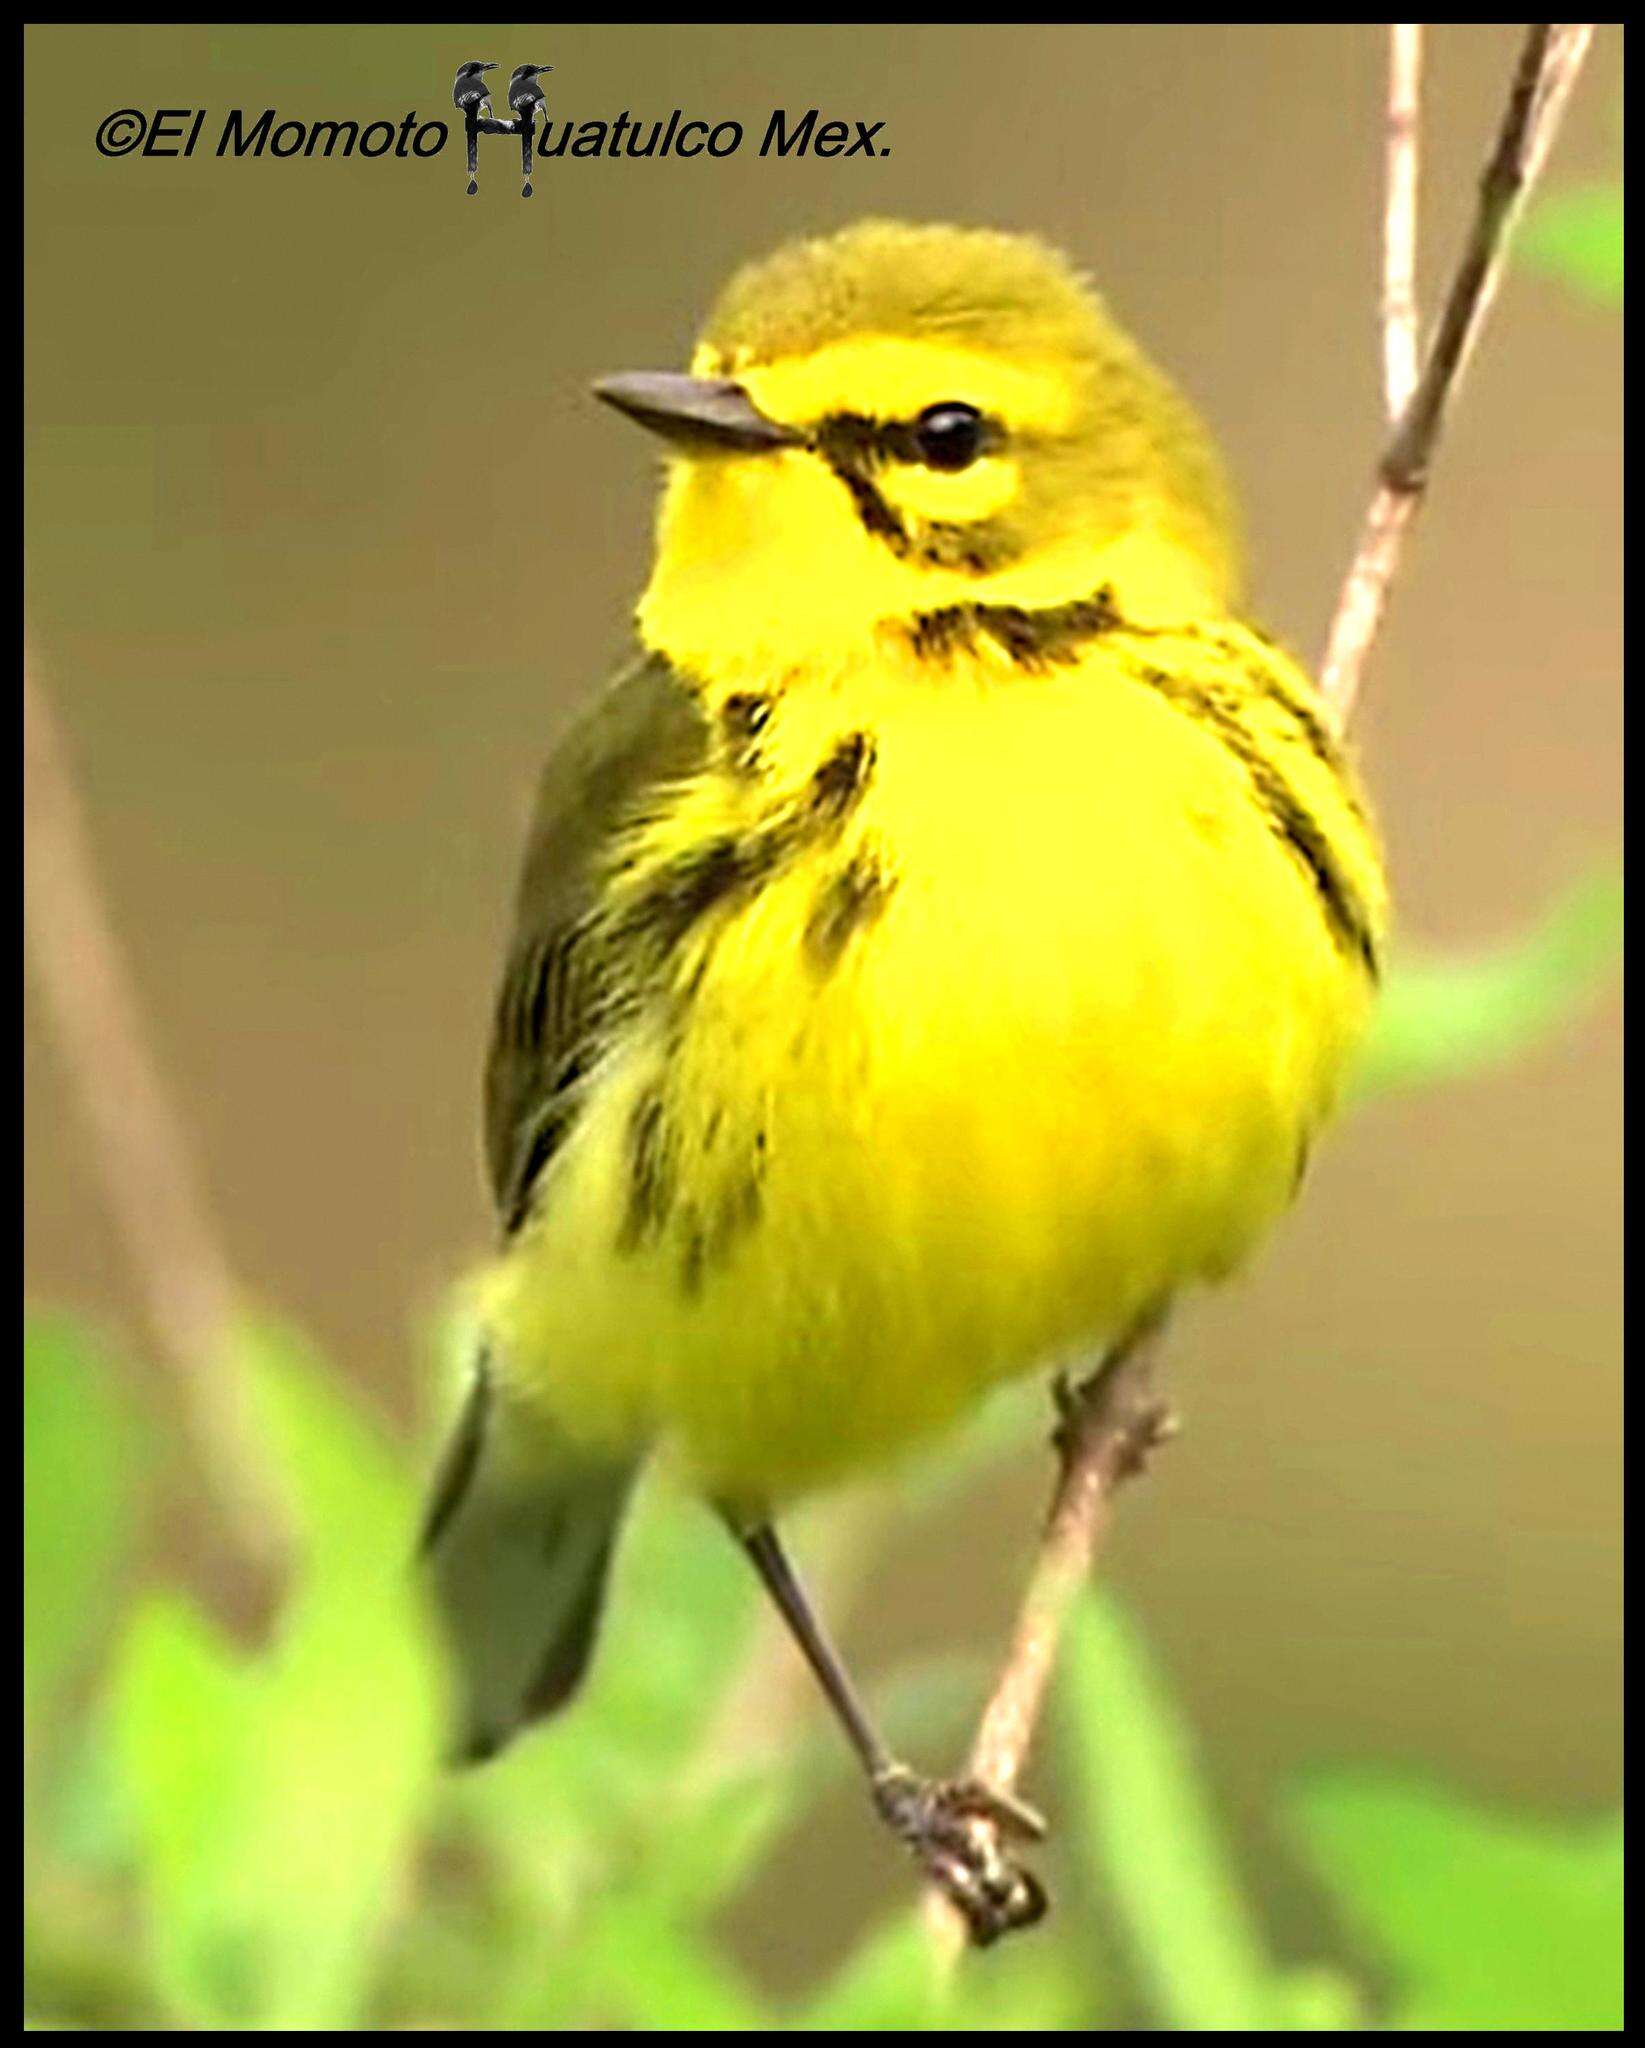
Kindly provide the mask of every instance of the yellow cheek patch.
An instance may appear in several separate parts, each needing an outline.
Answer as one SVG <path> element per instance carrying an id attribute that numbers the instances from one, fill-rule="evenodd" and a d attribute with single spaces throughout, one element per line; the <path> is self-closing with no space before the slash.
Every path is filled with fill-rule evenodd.
<path id="1" fill-rule="evenodd" d="M 882 420 L 911 420 L 927 407 L 943 401 L 967 402 L 1016 430 L 1054 434 L 1068 427 L 1073 411 L 1073 395 L 1066 373 L 1021 362 L 1009 363 L 979 352 L 926 339 L 916 341 L 888 336 L 868 336 L 832 344 L 806 357 L 753 366 L 730 354 L 699 346 L 690 367 L 695 375 L 736 377 L 767 415 L 793 424 L 809 424 L 833 414 L 854 414 Z"/>
<path id="2" fill-rule="evenodd" d="M 874 481 L 883 498 L 897 511 L 917 521 L 967 524 L 988 519 L 1016 499 L 1020 481 L 1019 465 L 1013 457 L 985 456 L 957 472 L 942 472 L 917 464 L 899 464 L 877 471 Z"/>

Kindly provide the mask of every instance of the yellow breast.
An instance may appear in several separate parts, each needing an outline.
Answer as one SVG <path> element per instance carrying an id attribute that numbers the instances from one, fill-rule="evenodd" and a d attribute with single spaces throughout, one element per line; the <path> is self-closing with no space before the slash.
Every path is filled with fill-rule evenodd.
<path id="1" fill-rule="evenodd" d="M 619 894 L 708 840 L 750 847 L 747 873 L 679 940 L 666 996 L 634 1020 L 604 1063 L 534 1215 L 491 1281 L 488 1311 L 515 1376 L 565 1427 L 610 1444 L 672 1443 L 708 1491 L 759 1507 L 933 1429 L 996 1380 L 1117 1335 L 1184 1283 L 1223 1272 L 1287 1202 L 1366 1010 L 1383 900 L 1374 847 L 1297 674 L 1254 636 L 1220 625 L 1200 633 L 1104 634 L 1034 671 L 961 633 L 937 670 L 890 647 L 852 672 L 789 679 L 752 730 L 649 825 L 612 887 Z"/>

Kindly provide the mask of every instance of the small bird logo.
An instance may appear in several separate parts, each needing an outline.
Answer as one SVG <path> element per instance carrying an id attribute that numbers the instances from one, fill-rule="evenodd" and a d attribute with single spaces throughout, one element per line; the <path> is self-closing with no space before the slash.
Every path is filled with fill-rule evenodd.
<path id="1" fill-rule="evenodd" d="M 468 196 L 477 196 L 478 139 L 481 134 L 516 135 L 521 141 L 522 197 L 533 195 L 532 175 L 538 115 L 546 99 L 538 79 L 552 67 L 545 64 L 520 64 L 512 70 L 508 90 L 509 119 L 497 118 L 484 74 L 499 67 L 495 60 L 468 60 L 458 66 L 453 85 L 453 104 L 463 114 L 467 149 Z"/>
<path id="2" fill-rule="evenodd" d="M 538 110 L 545 104 L 545 94 L 538 82 L 540 74 L 551 69 L 548 65 L 524 64 L 516 67 L 511 76 L 508 98 L 515 125 L 521 139 L 522 169 L 522 197 L 528 198 L 533 195 L 532 176 L 534 133 Z"/>
<path id="3" fill-rule="evenodd" d="M 496 60 L 465 62 L 458 67 L 453 89 L 453 101 L 458 110 L 465 113 L 476 107 L 482 116 L 489 118 L 492 112 L 488 88 L 483 77 L 484 72 L 498 68 Z"/>
<path id="4" fill-rule="evenodd" d="M 497 60 L 469 60 L 458 66 L 453 86 L 453 104 L 464 117 L 467 146 L 468 196 L 477 195 L 477 137 L 480 132 L 498 132 L 493 118 L 492 105 L 484 73 L 497 68 Z"/>

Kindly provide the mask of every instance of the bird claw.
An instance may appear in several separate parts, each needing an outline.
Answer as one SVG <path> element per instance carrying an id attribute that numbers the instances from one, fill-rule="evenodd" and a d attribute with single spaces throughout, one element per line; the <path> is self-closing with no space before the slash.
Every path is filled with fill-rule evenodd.
<path id="1" fill-rule="evenodd" d="M 1113 1432 L 1117 1448 L 1115 1477 L 1125 1479 L 1143 1473 L 1153 1452 L 1180 1435 L 1181 1421 L 1169 1402 L 1148 1390 L 1107 1418 L 1102 1407 L 1110 1392 L 1114 1371 L 1126 1354 L 1122 1351 L 1103 1363 L 1085 1379 L 1075 1380 L 1066 1372 L 1056 1373 L 1051 1388 L 1055 1419 L 1050 1442 L 1064 1469 L 1068 1468 L 1093 1425 L 1105 1423 Z"/>
<path id="2" fill-rule="evenodd" d="M 939 1781 L 926 1779 L 900 1765 L 883 1770 L 873 1781 L 874 1802 L 881 1816 L 965 1920 L 972 1942 L 985 1947 L 1005 1934 L 1035 1924 L 1047 1911 L 1048 1897 L 1038 1878 L 1007 1852 L 1006 1841 L 1039 1841 L 1045 1834 L 1045 1822 L 1030 1805 L 973 1780 Z"/>
<path id="3" fill-rule="evenodd" d="M 1058 1370 L 1052 1379 L 1051 1390 L 1055 1421 L 1050 1436 L 1050 1446 L 1064 1465 L 1072 1457 L 1083 1408 L 1084 1383 L 1076 1383 L 1067 1370 Z"/>

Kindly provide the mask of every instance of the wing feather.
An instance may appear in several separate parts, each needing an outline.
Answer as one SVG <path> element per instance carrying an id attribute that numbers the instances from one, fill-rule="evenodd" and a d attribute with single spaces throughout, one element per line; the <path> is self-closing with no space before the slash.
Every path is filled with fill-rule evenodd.
<path id="1" fill-rule="evenodd" d="M 580 718 L 551 756 L 541 776 L 516 905 L 515 924 L 497 1000 L 485 1081 L 485 1142 L 492 1191 L 506 1232 L 513 1233 L 528 1210 L 536 1182 L 575 1119 L 579 1086 L 626 1002 L 622 957 L 601 941 L 598 892 L 604 861 L 615 839 L 671 786 L 699 771 L 709 757 L 709 727 L 694 694 L 664 659 L 648 654 L 629 666 Z"/>

